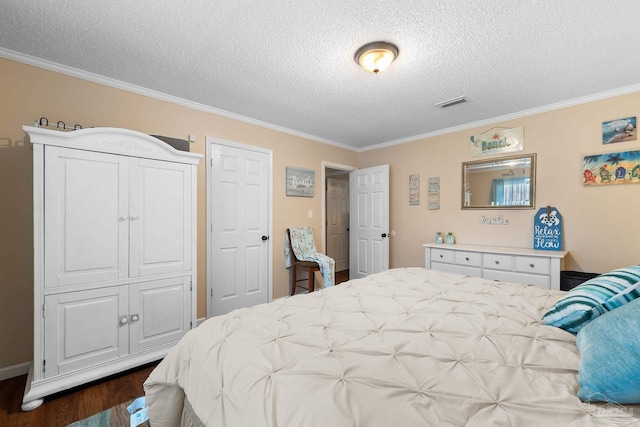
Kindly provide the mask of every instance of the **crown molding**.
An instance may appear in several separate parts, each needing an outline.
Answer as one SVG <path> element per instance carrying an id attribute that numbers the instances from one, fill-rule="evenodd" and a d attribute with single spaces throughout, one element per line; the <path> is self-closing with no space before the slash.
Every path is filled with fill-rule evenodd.
<path id="1" fill-rule="evenodd" d="M 363 148 L 358 151 L 361 152 L 384 148 L 434 137 L 484 126 L 491 125 L 501 122 L 525 117 L 561 109 L 575 106 L 604 99 L 610 98 L 640 91 L 640 84 L 636 84 L 608 91 L 598 93 L 531 109 L 469 123 L 423 134 L 395 140 Z"/>
<path id="2" fill-rule="evenodd" d="M 156 99 L 200 111 L 235 120 L 252 125 L 325 144 L 352 151 L 358 151 L 352 147 L 341 143 L 269 123 L 199 103 L 188 100 L 150 89 L 75 68 L 0 47 L 0 57 L 62 74 L 122 90 Z"/>
<path id="3" fill-rule="evenodd" d="M 258 120 L 213 107 L 114 79 L 60 64 L 0 47 L 0 57 L 96 83 L 137 94 L 238 121 L 309 140 L 356 152 L 364 152 L 384 148 L 484 126 L 569 107 L 640 91 L 640 84 L 633 85 L 594 94 L 536 108 L 508 114 L 435 131 L 390 141 L 366 147 L 359 148 Z"/>

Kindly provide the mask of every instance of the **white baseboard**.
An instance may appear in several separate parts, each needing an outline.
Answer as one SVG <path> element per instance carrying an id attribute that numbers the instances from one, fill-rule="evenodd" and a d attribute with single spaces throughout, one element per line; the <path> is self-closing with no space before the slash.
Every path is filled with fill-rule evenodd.
<path id="1" fill-rule="evenodd" d="M 31 362 L 25 362 L 23 363 L 3 368 L 0 368 L 0 381 L 4 380 L 18 376 L 27 374 L 28 373 Z"/>

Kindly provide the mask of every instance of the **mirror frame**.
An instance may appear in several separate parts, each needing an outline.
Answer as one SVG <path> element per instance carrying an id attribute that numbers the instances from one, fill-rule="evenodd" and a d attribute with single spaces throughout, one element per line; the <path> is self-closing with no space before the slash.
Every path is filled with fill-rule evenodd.
<path id="1" fill-rule="evenodd" d="M 530 154 L 522 154 L 511 156 L 464 162 L 462 164 L 461 197 L 461 209 L 503 209 L 507 210 L 516 209 L 535 209 L 536 179 L 536 156 L 535 152 Z M 466 178 L 470 166 L 481 165 L 485 164 L 490 165 L 493 163 L 498 162 L 514 160 L 519 160 L 522 159 L 530 159 L 530 177 L 531 181 L 530 188 L 530 204 L 526 205 L 510 205 L 506 206 L 484 205 L 477 205 L 465 206 L 465 194 Z"/>

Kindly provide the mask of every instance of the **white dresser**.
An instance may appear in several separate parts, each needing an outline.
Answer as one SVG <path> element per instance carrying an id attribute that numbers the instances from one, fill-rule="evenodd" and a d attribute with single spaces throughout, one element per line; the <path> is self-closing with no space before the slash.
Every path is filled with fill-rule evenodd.
<path id="1" fill-rule="evenodd" d="M 568 251 L 547 251 L 522 248 L 475 245 L 453 244 L 423 244 L 425 251 L 425 268 L 441 271 L 485 278 L 494 280 L 534 285 L 545 289 L 560 290 L 560 272 L 564 267 L 564 259 Z"/>
<path id="2" fill-rule="evenodd" d="M 158 139 L 126 129 L 96 128 L 66 132 L 24 126 L 33 145 L 34 179 L 34 358 L 27 382 L 22 408 L 29 411 L 40 405 L 43 397 L 114 373 L 162 358 L 188 330 L 195 326 L 196 299 L 196 169 L 201 155 L 176 150 Z"/>

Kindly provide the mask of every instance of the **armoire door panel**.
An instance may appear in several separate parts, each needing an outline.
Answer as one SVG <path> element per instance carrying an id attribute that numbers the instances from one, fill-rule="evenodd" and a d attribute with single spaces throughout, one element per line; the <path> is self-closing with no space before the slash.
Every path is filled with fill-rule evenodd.
<path id="1" fill-rule="evenodd" d="M 52 295 L 45 297 L 45 357 L 46 363 L 45 378 L 77 370 L 115 359 L 127 353 L 128 345 L 128 321 L 123 324 L 120 320 L 128 317 L 128 285 L 77 292 Z"/>
<path id="2" fill-rule="evenodd" d="M 130 276 L 134 277 L 181 271 L 190 269 L 191 233 L 191 170 L 188 165 L 159 161 L 141 159 L 132 163 L 131 171 L 130 216 Z"/>
<path id="3" fill-rule="evenodd" d="M 53 147 L 47 147 L 45 151 L 45 203 L 47 207 L 44 213 L 45 253 L 45 287 L 51 287 L 114 280 L 127 276 L 128 251 L 127 241 L 128 225 L 126 218 L 128 210 L 128 191 L 126 187 L 128 178 L 127 159 L 108 154 Z"/>
<path id="4" fill-rule="evenodd" d="M 130 351 L 134 353 L 167 344 L 179 340 L 190 328 L 190 276 L 185 276 L 148 282 L 132 284 L 130 290 L 129 322 L 130 328 Z"/>

